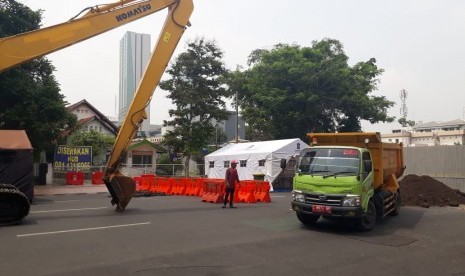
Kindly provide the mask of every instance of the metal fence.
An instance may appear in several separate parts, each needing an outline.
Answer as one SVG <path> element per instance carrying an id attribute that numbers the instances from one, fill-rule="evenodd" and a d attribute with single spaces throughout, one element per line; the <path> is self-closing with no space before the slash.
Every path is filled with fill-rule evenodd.
<path id="1" fill-rule="evenodd" d="M 176 177 L 185 175 L 185 170 L 184 165 L 180 164 L 157 164 L 156 167 L 130 167 L 122 166 L 121 171 L 129 176 L 139 176 L 143 174 L 155 174 L 159 176 L 163 176 L 167 177 L 176 176 Z M 199 164 L 194 166 L 191 165 L 189 168 L 189 176 L 204 176 L 204 164 Z"/>
<path id="2" fill-rule="evenodd" d="M 138 176 L 145 174 L 154 174 L 159 176 L 170 177 L 181 177 L 185 175 L 184 165 L 180 164 L 157 164 L 156 167 L 146 166 L 128 167 L 123 164 L 120 168 L 121 172 L 131 177 Z M 64 170 L 59 171 L 53 170 L 53 180 L 54 184 L 62 185 L 66 184 L 66 179 L 67 171 L 65 167 Z M 90 183 L 92 178 L 92 173 L 98 171 L 104 171 L 106 166 L 91 166 L 90 171 L 84 171 L 84 183 Z M 204 176 L 204 164 L 197 164 L 199 165 L 190 166 L 189 171 L 189 175 L 195 177 Z M 36 176 L 39 173 L 35 173 Z"/>
<path id="3" fill-rule="evenodd" d="M 465 192 L 465 146 L 461 145 L 452 145 L 450 146 L 408 147 L 404 148 L 404 157 L 406 168 L 403 176 L 410 174 L 430 176 L 454 189 L 458 189 Z"/>

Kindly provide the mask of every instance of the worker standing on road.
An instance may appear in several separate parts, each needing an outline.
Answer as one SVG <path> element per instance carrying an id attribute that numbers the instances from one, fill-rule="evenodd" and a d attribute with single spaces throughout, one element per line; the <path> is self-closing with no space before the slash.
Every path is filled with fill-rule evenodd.
<path id="1" fill-rule="evenodd" d="M 236 167 L 238 162 L 236 160 L 232 160 L 231 163 L 231 167 L 227 169 L 225 177 L 226 191 L 224 199 L 224 204 L 221 208 L 226 208 L 227 200 L 228 202 L 228 195 L 229 197 L 229 204 L 230 208 L 237 208 L 233 205 L 233 201 L 236 183 L 239 183 L 239 179 Z"/>

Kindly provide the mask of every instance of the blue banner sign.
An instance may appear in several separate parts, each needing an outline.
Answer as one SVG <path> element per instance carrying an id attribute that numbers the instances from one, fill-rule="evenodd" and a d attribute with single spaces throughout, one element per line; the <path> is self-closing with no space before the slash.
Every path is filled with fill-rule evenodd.
<path id="1" fill-rule="evenodd" d="M 55 171 L 89 171 L 92 164 L 92 146 L 73 146 L 59 145 L 56 149 L 54 157 L 54 161 L 53 165 Z"/>

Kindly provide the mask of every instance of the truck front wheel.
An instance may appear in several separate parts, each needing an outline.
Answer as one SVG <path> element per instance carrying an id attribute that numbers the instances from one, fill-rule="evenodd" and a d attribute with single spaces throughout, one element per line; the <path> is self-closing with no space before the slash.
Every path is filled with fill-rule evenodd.
<path id="1" fill-rule="evenodd" d="M 315 224 L 319 218 L 320 217 L 319 215 L 315 215 L 307 214 L 299 212 L 296 212 L 297 217 L 301 223 L 302 223 L 307 226 L 311 226 Z"/>
<path id="2" fill-rule="evenodd" d="M 376 209 L 374 204 L 371 199 L 368 203 L 368 205 L 367 210 L 365 214 L 359 221 L 359 229 L 363 231 L 369 231 L 373 229 L 376 223 Z"/>

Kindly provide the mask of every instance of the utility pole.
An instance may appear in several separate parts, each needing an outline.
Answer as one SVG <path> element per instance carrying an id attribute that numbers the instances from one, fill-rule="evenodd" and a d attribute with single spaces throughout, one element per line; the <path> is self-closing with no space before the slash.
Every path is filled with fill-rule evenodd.
<path id="1" fill-rule="evenodd" d="M 239 126 L 238 115 L 238 94 L 237 90 L 235 95 L 236 111 L 236 121 L 235 138 L 235 142 L 236 144 L 239 143 L 238 130 Z"/>

